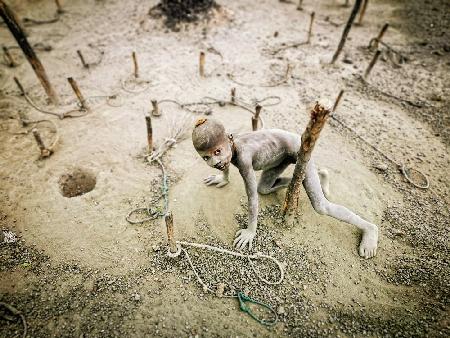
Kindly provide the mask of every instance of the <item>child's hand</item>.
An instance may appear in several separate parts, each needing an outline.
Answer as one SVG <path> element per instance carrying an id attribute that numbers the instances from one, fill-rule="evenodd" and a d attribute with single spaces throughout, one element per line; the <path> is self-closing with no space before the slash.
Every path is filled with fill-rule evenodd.
<path id="1" fill-rule="evenodd" d="M 212 175 L 204 179 L 203 182 L 208 186 L 213 185 L 215 184 L 217 188 L 223 187 L 229 183 L 228 179 L 221 174 L 219 175 Z"/>
<path id="2" fill-rule="evenodd" d="M 256 234 L 256 232 L 252 230 L 246 229 L 242 229 L 236 232 L 236 237 L 233 243 L 234 246 L 239 250 L 244 249 L 248 243 L 248 245 L 250 250 L 251 250 L 253 240 Z"/>

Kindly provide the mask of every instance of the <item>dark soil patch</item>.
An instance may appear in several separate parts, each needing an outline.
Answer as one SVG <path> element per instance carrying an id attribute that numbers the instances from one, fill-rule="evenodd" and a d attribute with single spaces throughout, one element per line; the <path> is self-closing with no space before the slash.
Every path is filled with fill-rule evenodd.
<path id="1" fill-rule="evenodd" d="M 91 191 L 95 188 L 96 183 L 96 179 L 94 174 L 84 169 L 77 168 L 72 171 L 68 173 L 64 174 L 60 177 L 59 182 L 61 192 L 64 197 L 72 197 L 79 196 Z"/>

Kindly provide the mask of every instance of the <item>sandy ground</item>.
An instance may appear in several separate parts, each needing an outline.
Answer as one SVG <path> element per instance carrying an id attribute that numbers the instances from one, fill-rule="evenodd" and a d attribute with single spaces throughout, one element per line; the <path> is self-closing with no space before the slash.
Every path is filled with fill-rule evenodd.
<path id="1" fill-rule="evenodd" d="M 61 107 L 50 106 L 30 67 L 18 50 L 11 51 L 20 65 L 15 68 L 0 65 L 0 227 L 18 234 L 17 243 L 0 243 L 0 301 L 13 305 L 26 317 L 30 337 L 216 336 L 449 336 L 449 174 L 449 128 L 450 6 L 448 1 L 370 1 L 362 26 L 353 27 L 342 55 L 333 67 L 328 65 L 350 11 L 340 0 L 304 1 L 303 11 L 296 11 L 296 5 L 266 0 L 262 1 L 222 1 L 223 6 L 211 21 L 181 27 L 179 32 L 168 31 L 161 21 L 146 14 L 155 1 L 71 1 L 63 4 L 66 11 L 57 23 L 26 26 L 30 42 L 51 45 L 52 51 L 38 53 L 62 102 Z M 199 250 L 188 250 L 203 279 L 212 286 L 222 283 L 235 290 L 241 289 L 272 306 L 279 313 L 280 323 L 268 329 L 240 311 L 236 299 L 218 298 L 201 290 L 184 257 L 173 260 L 166 257 L 165 227 L 161 219 L 138 225 L 127 224 L 125 217 L 132 208 L 147 206 L 160 190 L 160 169 L 143 161 L 146 145 L 144 114 L 150 110 L 150 100 L 200 101 L 205 96 L 228 100 L 231 87 L 236 87 L 239 98 L 247 102 L 277 95 L 280 104 L 263 107 L 264 125 L 302 133 L 308 119 L 307 107 L 316 100 L 331 105 L 341 88 L 346 92 L 336 114 L 339 119 L 395 161 L 417 169 L 429 176 L 430 188 L 423 191 L 406 182 L 397 167 L 333 119 L 328 123 L 314 152 L 317 164 L 330 172 L 332 201 L 345 205 L 381 227 L 377 257 L 366 261 L 356 254 L 360 236 L 355 228 L 315 213 L 303 192 L 299 213 L 293 222 L 285 223 L 278 212 L 285 192 L 260 197 L 261 211 L 256 250 L 277 257 L 286 267 L 286 278 L 280 286 L 268 286 L 253 276 L 246 261 Z M 238 170 L 231 169 L 231 184 L 221 189 L 202 186 L 202 178 L 212 173 L 185 138 L 162 159 L 170 177 L 170 209 L 174 213 L 176 238 L 230 248 L 236 230 L 246 224 L 246 195 Z M 74 97 L 65 78 L 73 76 L 86 97 L 118 94 L 121 107 L 109 106 L 104 98 L 89 98 L 93 112 L 85 117 L 60 119 L 39 113 L 25 102 L 12 78 L 17 75 L 37 105 L 59 113 L 75 108 Z M 51 118 L 58 126 L 60 143 L 51 157 L 41 161 L 32 135 L 18 123 L 19 111 L 31 119 Z M 374 55 L 365 47 L 387 21 L 391 25 L 383 40 L 409 59 L 397 68 L 389 60 L 376 63 L 366 86 L 359 78 Z M 60 195 L 59 177 L 77 168 L 89 171 L 97 179 L 94 190 L 72 199 Z M 212 105 L 212 116 L 224 122 L 228 130 L 237 133 L 251 130 L 250 113 L 237 107 Z M 20 17 L 42 19 L 54 16 L 53 1 L 7 1 Z M 156 143 L 161 143 L 173 118 L 182 118 L 187 113 L 174 104 L 161 104 L 162 117 L 152 119 Z M 152 86 L 137 95 L 123 90 L 120 83 L 132 75 L 131 51 L 137 52 L 141 79 L 149 80 Z M 0 337 L 21 336 L 22 328 L 20 321 L 0 316 Z M 306 40 L 310 12 L 316 13 L 311 43 L 273 53 L 278 47 Z M 105 52 L 101 63 L 88 69 L 82 68 L 75 50 L 80 49 L 89 63 Z M 198 76 L 198 52 L 206 51 L 206 79 Z M 0 37 L 3 45 L 16 45 L 5 26 L 0 26 Z M 276 267 L 258 263 L 258 269 L 276 279 Z M 288 64 L 293 68 L 284 84 L 266 87 L 281 80 Z M 40 129 L 47 144 L 53 135 L 43 124 Z M 187 112 L 192 121 L 202 114 Z"/>

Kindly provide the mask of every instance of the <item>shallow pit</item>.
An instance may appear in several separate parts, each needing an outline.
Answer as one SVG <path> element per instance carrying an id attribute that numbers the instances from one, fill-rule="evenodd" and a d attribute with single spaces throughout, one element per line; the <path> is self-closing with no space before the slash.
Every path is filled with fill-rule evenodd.
<path id="1" fill-rule="evenodd" d="M 61 194 L 65 197 L 69 198 L 82 195 L 87 193 L 91 191 L 95 188 L 96 182 L 96 178 L 93 172 L 89 170 L 80 168 L 76 168 L 63 174 L 58 181 L 60 189 Z"/>

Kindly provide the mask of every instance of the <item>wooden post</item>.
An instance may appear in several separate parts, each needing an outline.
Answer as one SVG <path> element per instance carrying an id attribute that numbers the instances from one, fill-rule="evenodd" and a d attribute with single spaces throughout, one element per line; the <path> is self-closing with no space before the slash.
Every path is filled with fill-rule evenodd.
<path id="1" fill-rule="evenodd" d="M 310 43 L 311 36 L 312 32 L 312 28 L 315 16 L 315 12 L 312 12 L 310 18 L 310 23 L 308 33 L 307 43 Z"/>
<path id="2" fill-rule="evenodd" d="M 172 213 L 170 212 L 168 212 L 165 216 L 165 221 L 167 230 L 167 234 L 169 247 L 170 252 L 173 253 L 177 252 L 177 248 L 176 243 L 174 236 L 173 217 Z"/>
<path id="3" fill-rule="evenodd" d="M 89 68 L 89 65 L 86 63 L 84 58 L 80 50 L 78 50 L 76 51 L 81 61 L 84 68 Z"/>
<path id="4" fill-rule="evenodd" d="M 40 150 L 42 159 L 43 158 L 48 157 L 52 154 L 52 151 L 46 148 L 38 131 L 35 127 L 34 129 L 33 127 L 32 132 Z"/>
<path id="5" fill-rule="evenodd" d="M 63 14 L 64 12 L 64 10 L 63 10 L 59 0 L 55 0 L 55 2 L 57 9 L 57 13 L 59 14 Z"/>
<path id="6" fill-rule="evenodd" d="M 363 18 L 367 7 L 368 1 L 369 0 L 363 0 L 362 8 L 361 9 L 359 18 L 358 23 L 358 25 L 361 25 L 362 23 Z"/>
<path id="7" fill-rule="evenodd" d="M 134 74 L 135 78 L 139 78 L 139 72 L 137 60 L 136 53 L 135 51 L 132 52 L 132 56 L 134 67 Z"/>
<path id="8" fill-rule="evenodd" d="M 362 0 L 355 0 L 355 3 L 349 18 L 343 32 L 337 49 L 332 59 L 331 64 L 334 64 L 335 62 L 338 58 L 346 41 L 349 32 L 356 16 L 360 8 Z"/>
<path id="9" fill-rule="evenodd" d="M 374 44 L 369 46 L 369 48 L 371 48 L 378 49 L 379 43 L 382 39 L 389 26 L 389 24 L 387 23 L 385 23 L 379 33 L 377 37 L 374 41 Z"/>
<path id="10" fill-rule="evenodd" d="M 152 139 L 153 133 L 152 128 L 151 117 L 148 115 L 145 116 L 147 131 L 148 150 L 149 155 L 151 155 L 153 151 L 153 137 Z"/>
<path id="11" fill-rule="evenodd" d="M 232 103 L 236 103 L 236 89 L 234 86 L 231 90 L 231 101 Z"/>
<path id="12" fill-rule="evenodd" d="M 364 74 L 363 78 L 366 79 L 370 73 L 373 67 L 377 61 L 381 53 L 381 51 L 379 50 L 377 50 L 371 61 Z"/>
<path id="13" fill-rule="evenodd" d="M 58 98 L 56 93 L 50 83 L 46 74 L 45 69 L 32 48 L 28 42 L 25 34 L 23 30 L 20 26 L 16 19 L 14 14 L 4 2 L 3 0 L 0 0 L 0 16 L 1 16 L 19 45 L 37 76 L 52 103 L 58 104 Z"/>
<path id="14" fill-rule="evenodd" d="M 258 125 L 259 117 L 262 107 L 263 106 L 257 105 L 256 105 L 255 109 L 255 113 L 253 117 L 252 118 L 252 130 L 255 131 L 258 129 Z"/>
<path id="15" fill-rule="evenodd" d="M 156 117 L 161 115 L 161 111 L 160 113 L 159 108 L 157 100 L 151 100 L 152 106 L 153 107 L 152 111 L 152 115 Z"/>
<path id="16" fill-rule="evenodd" d="M 311 118 L 301 138 L 301 146 L 297 154 L 297 160 L 292 179 L 288 187 L 282 211 L 284 215 L 289 211 L 293 211 L 297 210 L 300 191 L 305 174 L 307 164 L 309 161 L 316 142 L 325 123 L 329 115 L 330 111 L 326 109 L 317 102 L 311 113 Z"/>
<path id="17" fill-rule="evenodd" d="M 83 96 L 80 91 L 78 86 L 75 80 L 71 77 L 70 77 L 67 79 L 76 95 L 80 103 L 82 109 L 86 110 L 89 113 L 91 113 L 91 109 L 90 108 L 87 104 Z"/>
<path id="18" fill-rule="evenodd" d="M 302 5 L 303 0 L 299 0 L 298 7 L 297 5 L 297 10 L 302 11 L 303 10 Z"/>
<path id="19" fill-rule="evenodd" d="M 17 66 L 17 65 L 12 56 L 9 52 L 8 48 L 6 46 L 2 46 L 2 47 L 4 54 L 5 59 L 7 62 L 8 67 L 13 67 Z"/>
<path id="20" fill-rule="evenodd" d="M 332 109 L 331 111 L 333 114 L 337 108 L 344 93 L 344 90 L 340 90 L 340 91 L 336 99 Z"/>
<path id="21" fill-rule="evenodd" d="M 200 52 L 199 63 L 199 72 L 201 77 L 203 77 L 205 76 L 204 72 L 205 60 L 205 54 L 202 50 L 202 52 Z"/>

